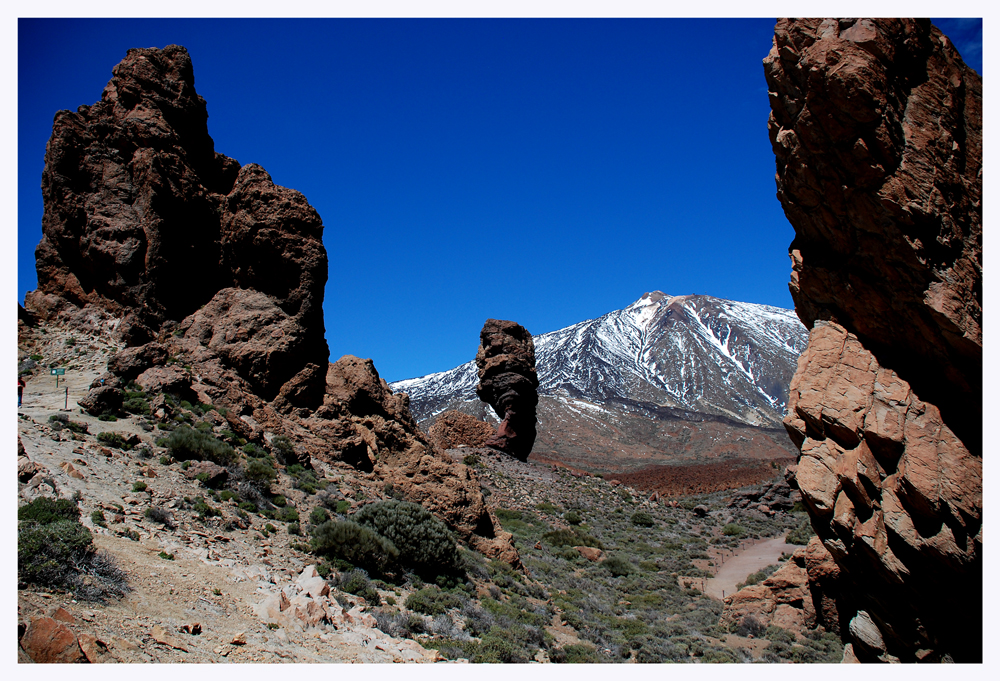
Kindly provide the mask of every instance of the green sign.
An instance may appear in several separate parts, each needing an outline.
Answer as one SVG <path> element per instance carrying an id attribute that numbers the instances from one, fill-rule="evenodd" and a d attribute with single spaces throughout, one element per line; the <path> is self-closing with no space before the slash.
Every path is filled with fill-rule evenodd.
<path id="1" fill-rule="evenodd" d="M 64 375 L 65 373 L 65 369 L 63 368 L 53 368 L 55 369 L 50 369 L 50 375 L 57 375 L 55 376 Z"/>

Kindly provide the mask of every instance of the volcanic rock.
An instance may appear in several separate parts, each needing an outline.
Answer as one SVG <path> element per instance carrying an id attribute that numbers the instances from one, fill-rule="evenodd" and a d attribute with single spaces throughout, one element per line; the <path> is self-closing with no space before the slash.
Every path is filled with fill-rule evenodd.
<path id="1" fill-rule="evenodd" d="M 482 447 L 496 433 L 493 426 L 470 415 L 454 410 L 449 410 L 440 415 L 429 429 L 428 434 L 432 442 L 441 449 L 450 449 L 463 445 L 471 447 Z"/>
<path id="2" fill-rule="evenodd" d="M 964 64 L 952 44 L 927 20 L 876 19 L 779 20 L 765 67 L 772 108 L 769 130 L 777 161 L 778 197 L 797 234 L 789 250 L 794 264 L 790 287 L 800 318 L 813 330 L 790 387 L 786 428 L 801 451 L 795 476 L 817 533 L 841 571 L 841 587 L 857 601 L 840 617 L 852 623 L 840 631 L 860 661 L 982 661 L 982 365 L 981 78 Z"/>
<path id="3" fill-rule="evenodd" d="M 110 412 L 114 413 L 121 409 L 124 399 L 124 393 L 119 388 L 107 386 L 103 386 L 91 389 L 89 393 L 85 397 L 78 400 L 78 405 L 88 413 L 92 415 L 97 416 L 105 412 Z"/>
<path id="4" fill-rule="evenodd" d="M 192 62 L 185 48 L 173 45 L 162 49 L 132 49 L 115 69 L 99 103 L 57 113 L 43 171 L 43 238 L 36 251 L 39 289 L 26 297 L 26 306 L 44 318 L 90 304 L 122 318 L 117 332 L 128 345 L 142 345 L 162 335 L 163 327 L 199 313 L 186 328 L 231 364 L 268 401 L 307 363 L 325 367 L 328 356 L 322 317 L 322 298 L 328 270 L 320 217 L 299 192 L 274 185 L 266 171 L 254 164 L 245 166 L 216 152 L 208 132 L 206 103 L 195 91 Z M 112 362 L 110 371 L 129 380 L 163 359 L 148 345 L 142 351 Z M 319 389 L 309 394 L 319 406 Z"/>
<path id="5" fill-rule="evenodd" d="M 727 628 L 732 624 L 739 624 L 746 616 L 752 616 L 766 626 L 774 625 L 802 635 L 819 627 L 839 633 L 841 624 L 838 608 L 840 571 L 818 538 L 813 537 L 807 546 L 797 549 L 783 566 L 761 583 L 745 587 L 736 593 L 726 597 L 720 625 Z"/>
<path id="6" fill-rule="evenodd" d="M 532 449 L 536 434 L 536 409 L 538 402 L 537 388 L 539 384 L 535 366 L 535 350 L 531 335 L 525 328 L 511 321 L 488 319 L 480 334 L 481 343 L 476 358 L 479 382 L 475 392 L 483 402 L 487 402 L 502 419 L 496 435 L 485 443 L 509 454 L 522 461 L 526 461 Z"/>
<path id="7" fill-rule="evenodd" d="M 117 67 L 98 104 L 56 114 L 43 174 L 43 237 L 36 252 L 39 289 L 26 297 L 27 310 L 39 316 L 116 332 L 129 347 L 110 360 L 108 374 L 78 404 L 93 415 L 122 408 L 122 387 L 133 380 L 147 391 L 153 413 L 165 417 L 172 409 L 161 393 L 179 393 L 180 398 L 219 406 L 229 430 L 245 440 L 265 447 L 276 436 L 288 437 L 295 452 L 285 464 L 349 466 L 433 511 L 471 547 L 519 566 L 517 551 L 487 508 L 477 480 L 466 466 L 453 462 L 429 442 L 411 416 L 407 394 L 393 394 L 370 361 L 348 356 L 330 365 L 321 309 L 328 268 L 321 218 L 298 191 L 276 186 L 263 168 L 218 155 L 208 133 L 206 104 L 195 92 L 192 62 L 184 47 L 169 46 L 163 49 L 132 49 Z"/>
<path id="8" fill-rule="evenodd" d="M 41 617 L 31 621 L 19 643 L 33 662 L 41 664 L 50 663 L 74 663 L 87 661 L 73 631 L 65 624 L 50 617 Z"/>

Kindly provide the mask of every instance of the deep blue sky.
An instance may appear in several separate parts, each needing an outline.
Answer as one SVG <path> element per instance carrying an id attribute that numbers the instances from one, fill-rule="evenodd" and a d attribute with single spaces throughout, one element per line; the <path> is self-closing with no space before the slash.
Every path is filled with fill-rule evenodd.
<path id="1" fill-rule="evenodd" d="M 54 112 L 94 103 L 128 48 L 182 44 L 192 53 L 198 92 L 206 99 L 215 149 L 244 163 L 260 163 L 278 184 L 300 190 L 323 217 L 330 269 L 324 307 L 331 360 L 347 354 L 373 358 L 382 376 L 391 381 L 451 368 L 474 357 L 482 324 L 489 317 L 513 319 L 538 335 L 624 306 L 653 289 L 673 294 L 706 293 L 730 299 L 790 307 L 788 245 L 794 235 L 775 198 L 774 161 L 767 135 L 768 100 L 761 62 L 770 49 L 774 19 L 703 20 L 21 20 L 18 48 L 18 298 L 36 287 L 33 251 L 41 237 L 40 179 Z M 936 20 L 975 69 L 982 73 L 982 20 Z"/>

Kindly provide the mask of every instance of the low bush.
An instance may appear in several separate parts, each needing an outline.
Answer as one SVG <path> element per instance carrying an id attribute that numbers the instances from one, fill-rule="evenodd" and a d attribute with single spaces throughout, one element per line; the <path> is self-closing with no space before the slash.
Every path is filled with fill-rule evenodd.
<path id="1" fill-rule="evenodd" d="M 170 529 L 174 527 L 170 513 L 167 510 L 160 507 L 150 507 L 144 513 L 145 517 Z"/>
<path id="2" fill-rule="evenodd" d="M 464 603 L 459 597 L 433 586 L 427 586 L 411 594 L 406 600 L 405 605 L 408 609 L 427 615 L 437 615 L 442 614 L 448 609 L 461 607 Z"/>
<path id="3" fill-rule="evenodd" d="M 276 516 L 278 520 L 288 523 L 299 521 L 300 517 L 298 511 L 293 507 L 287 506 L 280 509 Z"/>
<path id="4" fill-rule="evenodd" d="M 728 523 L 723 527 L 722 531 L 725 536 L 739 537 L 745 535 L 747 530 L 743 527 L 735 523 Z"/>
<path id="5" fill-rule="evenodd" d="M 207 460 L 222 466 L 230 464 L 235 461 L 235 453 L 231 446 L 218 440 L 211 435 L 191 428 L 187 426 L 181 426 L 169 432 L 169 436 L 163 440 L 163 445 L 169 449 L 173 458 L 180 461 L 197 460 Z"/>
<path id="6" fill-rule="evenodd" d="M 134 414 L 145 415 L 149 415 L 151 412 L 149 403 L 147 400 L 140 397 L 132 397 L 132 398 L 124 400 L 122 407 L 124 411 Z"/>
<path id="7" fill-rule="evenodd" d="M 310 541 L 310 547 L 313 553 L 331 558 L 341 559 L 353 565 L 381 574 L 387 571 L 395 562 L 399 556 L 399 551 L 392 542 L 366 527 L 351 521 L 330 520 L 316 527 L 313 531 Z"/>
<path id="8" fill-rule="evenodd" d="M 272 439 L 270 444 L 271 448 L 271 453 L 279 464 L 286 465 L 290 462 L 294 462 L 297 458 L 295 454 L 294 447 L 288 437 L 284 436 L 277 436 Z"/>
<path id="9" fill-rule="evenodd" d="M 633 570 L 631 563 L 626 559 L 620 556 L 610 556 L 603 562 L 603 566 L 615 577 L 618 577 L 630 574 Z"/>
<path id="10" fill-rule="evenodd" d="M 111 447 L 127 451 L 133 447 L 123 438 L 119 433 L 107 432 L 99 432 L 96 439 L 102 444 Z"/>
<path id="11" fill-rule="evenodd" d="M 399 560 L 403 565 L 424 577 L 452 574 L 458 571 L 460 563 L 456 540 L 444 523 L 418 504 L 395 500 L 387 500 L 366 505 L 352 517 L 355 522 L 368 527 L 392 543 L 399 552 Z"/>
<path id="12" fill-rule="evenodd" d="M 753 615 L 748 615 L 743 617 L 736 629 L 735 633 L 739 636 L 744 637 L 752 636 L 758 638 L 764 635 L 767 629 L 764 623 L 762 622 Z"/>
<path id="13" fill-rule="evenodd" d="M 588 546 L 603 549 L 602 543 L 596 538 L 584 532 L 578 530 L 559 529 L 543 534 L 542 539 L 551 545 L 556 547 L 569 546 Z"/>
<path id="14" fill-rule="evenodd" d="M 106 527 L 106 519 L 104 514 L 102 510 L 97 509 L 92 512 L 90 517 L 93 524 L 102 527 Z"/>
<path id="15" fill-rule="evenodd" d="M 563 518 L 566 522 L 572 526 L 576 526 L 582 523 L 582 517 L 575 511 L 571 510 L 564 514 Z"/>
<path id="16" fill-rule="evenodd" d="M 18 509 L 18 586 L 31 584 L 42 587 L 71 591 L 77 599 L 103 601 L 109 596 L 120 597 L 129 591 L 124 572 L 120 570 L 110 555 L 94 549 L 91 532 L 79 522 L 79 508 L 69 500 L 40 497 Z"/>
<path id="17" fill-rule="evenodd" d="M 786 543 L 798 545 L 806 545 L 815 534 L 808 516 L 806 515 L 799 520 L 798 526 L 792 529 L 786 536 Z"/>
<path id="18" fill-rule="evenodd" d="M 631 517 L 631 523 L 636 526 L 643 527 L 652 527 L 655 523 L 653 517 L 648 513 L 644 511 L 636 511 Z"/>
<path id="19" fill-rule="evenodd" d="M 315 525 L 318 525 L 330 519 L 330 514 L 328 510 L 322 507 L 316 507 L 310 514 L 310 522 Z"/>
<path id="20" fill-rule="evenodd" d="M 337 585 L 340 590 L 349 593 L 362 597 L 369 605 L 381 605 L 381 599 L 375 587 L 370 581 L 366 572 L 362 570 L 354 569 L 342 575 Z"/>
<path id="21" fill-rule="evenodd" d="M 148 486 L 144 481 L 138 481 L 133 484 L 132 489 L 133 492 L 142 492 L 146 490 Z"/>

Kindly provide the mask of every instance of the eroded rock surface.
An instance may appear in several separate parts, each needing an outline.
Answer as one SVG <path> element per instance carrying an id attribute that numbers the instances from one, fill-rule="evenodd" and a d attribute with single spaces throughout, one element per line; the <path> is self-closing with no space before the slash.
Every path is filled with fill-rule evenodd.
<path id="1" fill-rule="evenodd" d="M 502 532 L 489 511 L 474 475 L 436 450 L 413 421 L 406 394 L 393 395 L 370 361 L 348 356 L 330 365 L 321 308 L 328 267 L 321 218 L 300 192 L 275 185 L 263 167 L 241 164 L 216 152 L 208 132 L 206 103 L 195 91 L 192 61 L 184 47 L 132 49 L 115 69 L 99 103 L 56 114 L 43 175 L 43 238 L 36 251 L 39 289 L 26 297 L 26 312 L 92 333 L 109 333 L 128 346 L 115 355 L 79 404 L 91 414 L 119 411 L 132 381 L 147 393 L 153 418 L 169 418 L 174 408 L 164 395 L 215 406 L 214 426 L 266 448 L 276 436 L 287 436 L 293 449 L 284 463 L 335 467 L 383 481 L 385 487 L 429 508 L 475 549 L 520 564 L 509 533 Z"/>
<path id="2" fill-rule="evenodd" d="M 842 633 L 859 661 L 982 660 L 982 239 L 982 79 L 964 64 L 949 40 L 926 20 L 779 20 L 772 50 L 764 62 L 772 108 L 769 130 L 777 161 L 778 197 L 797 234 L 789 250 L 794 264 L 790 288 L 800 317 L 813 331 L 790 388 L 786 428 L 801 450 L 796 477 L 815 528 L 857 602 Z"/>
<path id="3" fill-rule="evenodd" d="M 539 384 L 535 366 L 535 350 L 531 335 L 524 327 L 511 321 L 488 319 L 481 332 L 481 342 L 476 359 L 479 381 L 476 392 L 481 400 L 490 404 L 502 420 L 495 436 L 486 442 L 487 446 L 498 448 L 524 462 L 529 456 L 536 436 L 536 409 L 538 402 L 537 388 Z"/>
<path id="4" fill-rule="evenodd" d="M 192 62 L 185 48 L 174 45 L 161 49 L 132 49 L 117 67 L 98 104 L 56 113 L 42 180 L 44 206 L 43 238 L 36 250 L 39 289 L 26 297 L 26 305 L 44 318 L 91 304 L 121 318 L 119 334 L 130 345 L 141 345 L 161 335 L 164 323 L 181 320 L 204 306 L 197 332 L 209 337 L 207 344 L 225 355 L 234 343 L 244 344 L 244 351 L 226 359 L 268 400 L 307 362 L 325 364 L 329 355 L 323 332 L 322 298 L 328 270 L 320 217 L 299 192 L 275 185 L 260 165 L 243 165 L 216 152 L 208 131 L 206 102 L 195 92 Z M 215 321 L 217 329 L 205 330 L 205 321 Z"/>
<path id="5" fill-rule="evenodd" d="M 450 410 L 440 414 L 429 429 L 428 434 L 432 442 L 441 449 L 446 450 L 462 446 L 475 447 L 482 447 L 495 433 L 493 426 L 468 414 L 454 410 Z"/>

